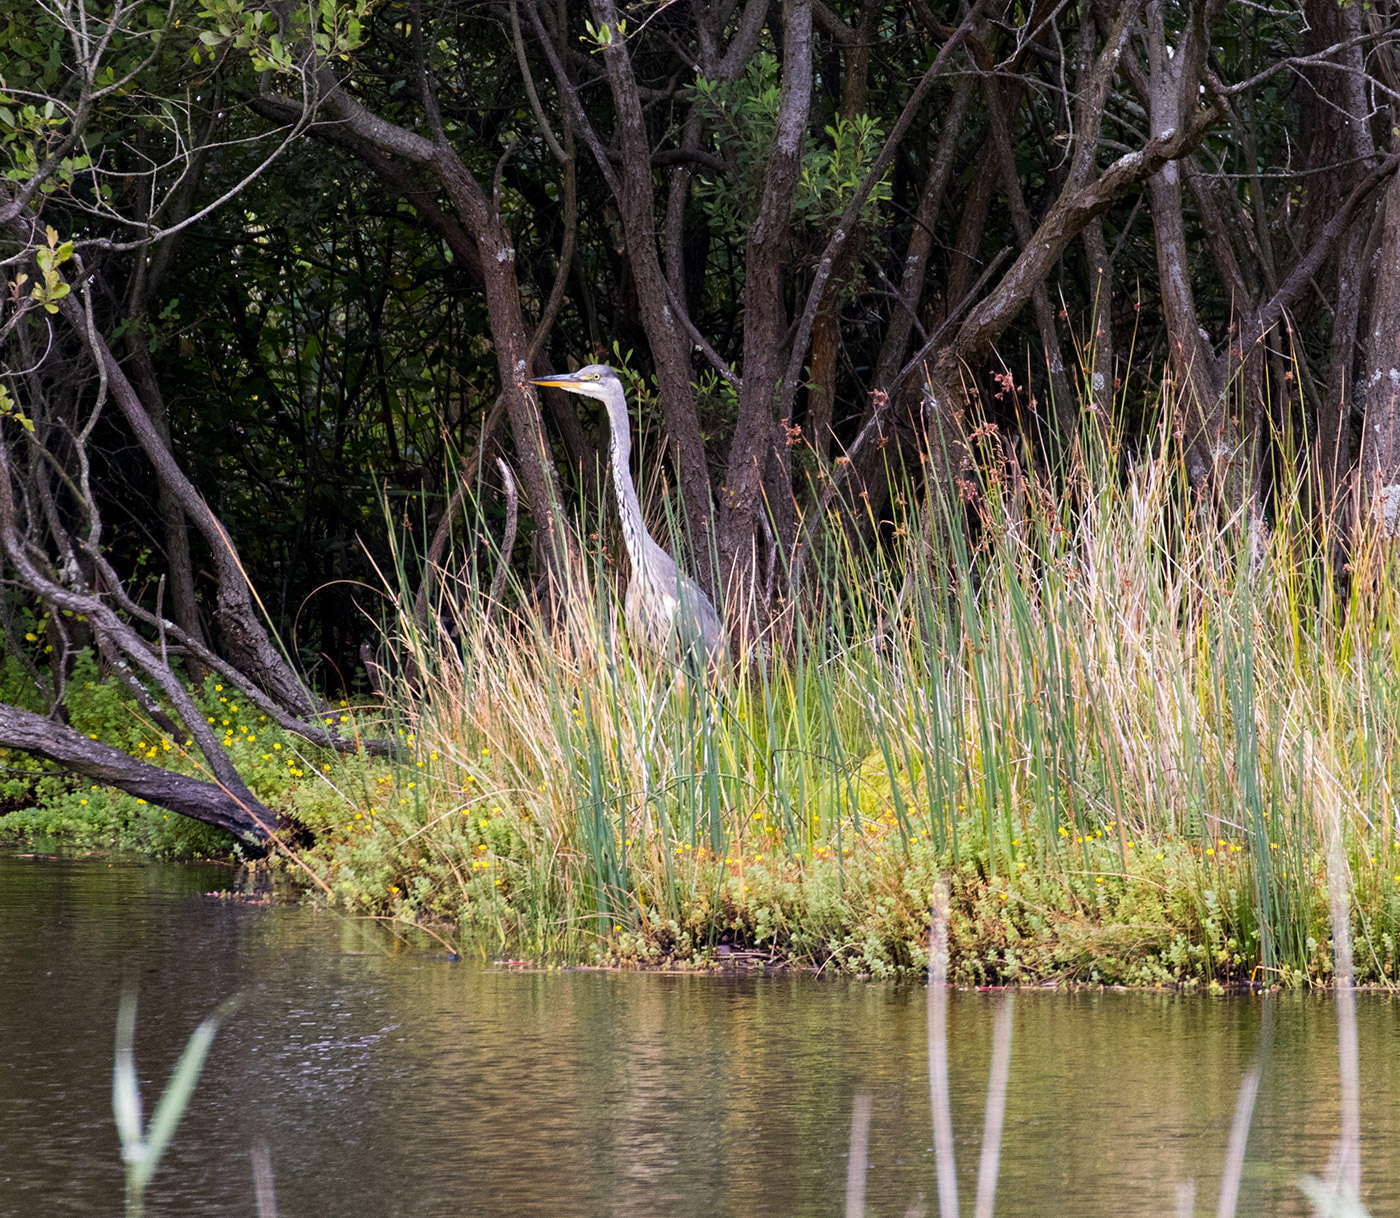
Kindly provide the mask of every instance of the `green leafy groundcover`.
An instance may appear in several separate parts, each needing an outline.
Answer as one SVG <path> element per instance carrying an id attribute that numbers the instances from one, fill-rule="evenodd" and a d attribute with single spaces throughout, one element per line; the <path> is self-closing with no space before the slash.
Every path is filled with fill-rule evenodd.
<path id="1" fill-rule="evenodd" d="M 104 787 L 23 754 L 0 749 L 0 836 L 18 840 L 55 839 L 80 847 L 130 850 L 161 858 L 241 857 L 237 842 L 224 832 L 151 805 L 114 788 Z M 270 806 L 294 809 L 303 803 L 314 807 L 317 782 L 308 778 L 308 766 L 326 764 L 300 741 L 278 728 L 213 679 L 195 694 L 210 724 L 222 729 L 224 742 L 255 794 Z M 204 774 L 196 752 L 150 723 L 121 684 L 103 678 L 91 652 L 78 655 L 67 685 L 65 704 L 72 727 L 140 759 L 197 776 Z M 13 656 L 0 661 L 0 699 L 36 712 L 44 709 L 30 679 Z"/>

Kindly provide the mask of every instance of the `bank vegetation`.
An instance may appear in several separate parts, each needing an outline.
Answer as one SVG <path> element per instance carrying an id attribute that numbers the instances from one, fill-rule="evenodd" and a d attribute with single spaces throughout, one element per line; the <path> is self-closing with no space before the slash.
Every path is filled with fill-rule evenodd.
<path id="1" fill-rule="evenodd" d="M 112 832 L 168 843 L 167 815 L 190 841 L 278 858 L 324 896 L 367 915 L 432 920 L 451 942 L 509 942 L 542 957 L 695 962 L 721 950 L 876 972 L 923 967 L 921 931 L 934 877 L 950 876 L 967 978 L 1322 980 L 1330 970 L 1319 865 L 1334 837 L 1352 860 L 1361 971 L 1393 976 L 1394 540 L 1400 506 L 1400 29 L 1392 1 L 977 3 L 548 4 L 545 0 L 331 0 L 309 8 L 270 0 L 0 0 L 0 629 L 7 664 L 0 722 L 10 831 Z M 595 358 L 617 366 L 633 399 L 638 481 L 652 521 L 729 621 L 733 665 L 716 675 L 641 653 L 614 620 L 624 578 L 608 495 L 605 423 L 527 379 Z"/>

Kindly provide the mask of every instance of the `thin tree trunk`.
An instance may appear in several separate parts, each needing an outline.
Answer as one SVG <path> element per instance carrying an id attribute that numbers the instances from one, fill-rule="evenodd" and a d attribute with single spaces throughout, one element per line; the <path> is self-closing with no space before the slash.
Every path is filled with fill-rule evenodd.
<path id="1" fill-rule="evenodd" d="M 783 445 L 779 460 L 786 458 L 786 437 L 775 437 L 775 410 L 780 379 L 788 361 L 785 339 L 788 323 L 782 295 L 782 262 L 794 194 L 799 180 L 801 149 L 808 121 L 812 82 L 812 0 L 784 0 L 784 64 L 778 120 L 757 217 L 748 232 L 745 255 L 743 379 L 737 419 L 720 506 L 720 562 L 727 589 L 743 597 L 755 572 L 756 544 L 762 527 L 758 516 L 764 511 L 764 477 L 776 444 Z"/>
<path id="2" fill-rule="evenodd" d="M 1371 320 L 1366 366 L 1366 412 L 1362 446 L 1363 498 L 1372 517 L 1388 538 L 1400 535 L 1400 176 L 1395 176 L 1386 189 L 1382 203 L 1382 238 L 1373 267 Z"/>
<path id="3" fill-rule="evenodd" d="M 890 320 L 877 362 L 873 387 L 886 389 L 905 361 L 915 320 L 922 301 L 924 283 L 935 234 L 952 171 L 968 108 L 976 83 L 974 76 L 964 74 L 956 83 L 948 110 L 942 115 L 939 143 L 919 200 L 903 265 L 903 270 L 898 290 L 900 298 L 892 307 Z M 981 223 L 977 226 L 977 243 L 981 243 Z M 984 206 L 981 215 L 984 223 L 986 211 Z"/>
<path id="4" fill-rule="evenodd" d="M 1192 259 L 1185 232 L 1181 166 L 1170 160 L 1147 182 L 1155 235 L 1161 299 L 1167 330 L 1168 353 L 1186 448 L 1188 475 L 1194 485 L 1203 485 L 1235 449 L 1237 436 L 1228 426 L 1223 407 L 1223 372 L 1200 327 L 1191 281 Z M 1148 4 L 1150 134 L 1158 140 L 1181 128 L 1182 118 L 1184 44 L 1172 49 L 1167 43 L 1160 0 Z"/>
<path id="5" fill-rule="evenodd" d="M 943 296 L 942 307 L 932 319 L 934 325 L 940 324 L 968 295 L 982 270 L 979 257 L 995 187 L 995 174 L 974 171 L 962 210 L 949 264 L 946 289 Z M 902 357 L 897 367 L 904 365 Z"/>
<path id="6" fill-rule="evenodd" d="M 1336 295 L 1325 390 L 1317 422 L 1318 469 L 1325 511 L 1336 505 L 1353 460 L 1349 418 L 1354 407 L 1364 408 L 1364 398 L 1357 380 L 1363 295 L 1367 286 L 1365 261 L 1372 208 L 1359 214 L 1342 237 L 1336 254 Z M 1377 149 L 1370 129 L 1360 5 L 1332 0 L 1307 0 L 1309 35 L 1305 50 L 1315 53 L 1339 43 L 1351 42 L 1342 53 L 1346 71 L 1320 70 L 1310 73 L 1309 87 L 1318 97 L 1315 137 L 1309 151 L 1309 164 L 1318 169 L 1351 156 L 1368 165 L 1374 163 Z M 1340 186 L 1324 179 L 1324 189 L 1308 191 L 1308 203 L 1321 194 L 1321 206 L 1336 205 Z"/>
<path id="7" fill-rule="evenodd" d="M 1065 437 L 1073 436 L 1079 406 L 1070 389 L 1056 319 L 1057 309 L 1052 301 L 1046 280 L 1042 278 L 1032 289 L 1031 296 L 1042 345 L 1042 354 L 1046 364 L 1054 414 L 1060 434 Z M 1025 203 L 1010 139 L 1010 113 L 1002 98 L 1001 84 L 996 77 L 989 74 L 984 77 L 994 151 L 1018 241 L 1024 250 L 1036 236 L 1035 226 Z"/>
<path id="8" fill-rule="evenodd" d="M 515 264 L 515 249 L 498 213 L 460 159 L 444 142 L 435 143 L 430 161 L 478 249 L 499 377 L 526 492 L 543 544 L 543 552 L 551 575 L 564 571 L 569 547 L 551 449 L 535 397 L 526 384 L 532 371 L 527 361 L 531 346 L 523 315 Z"/>
<path id="9" fill-rule="evenodd" d="M 131 380 L 147 409 L 162 444 L 173 453 L 168 412 L 152 360 L 150 315 L 157 292 L 189 230 L 182 230 L 158 243 L 149 256 L 135 258 L 128 303 L 131 323 L 127 331 L 128 366 Z M 187 519 L 177 497 L 164 482 L 158 480 L 158 507 L 165 537 L 168 569 L 167 593 L 170 597 L 174 619 L 187 634 L 202 641 L 206 638 L 196 598 Z M 176 225 L 192 213 L 209 152 L 225 116 L 221 91 L 217 89 L 208 100 L 206 123 L 197 148 L 192 152 L 187 171 L 168 208 L 167 221 Z M 189 676 L 197 682 L 206 674 L 197 661 L 187 660 Z"/>
<path id="10" fill-rule="evenodd" d="M 851 516 L 850 525 L 865 535 L 883 514 L 891 489 L 886 467 L 896 455 L 889 448 L 889 439 L 897 434 L 885 419 L 909 418 L 917 409 L 917 396 L 909 386 L 898 401 L 889 402 L 899 373 L 904 365 L 917 315 L 923 303 L 923 289 L 936 228 L 949 185 L 968 108 L 976 86 L 976 77 L 966 73 L 958 78 L 948 112 L 943 117 L 939 143 L 916 210 L 898 292 L 876 365 L 870 396 L 862 414 L 856 437 L 866 436 L 872 426 L 879 431 L 850 454 L 851 468 L 846 479 L 853 489 L 846 502 L 861 504 L 861 511 Z M 979 175 L 972 188 L 972 197 L 963 210 L 953 259 L 958 268 L 957 278 L 973 268 L 989 208 L 991 192 L 979 185 L 987 175 Z M 941 324 L 956 301 L 943 300 L 931 320 L 933 325 Z M 955 276 L 950 274 L 946 292 L 953 293 Z M 973 280 L 967 275 L 964 297 Z"/>
<path id="11" fill-rule="evenodd" d="M 809 442 L 821 466 L 827 465 L 831 441 L 840 334 L 841 299 L 849 269 L 858 262 L 858 240 L 853 235 L 843 252 L 838 268 L 832 274 L 824 290 L 813 327 L 807 406 Z M 840 118 L 849 124 L 866 109 L 871 41 L 884 0 L 865 0 L 857 28 L 852 32 L 843 30 L 842 52 L 844 64 Z"/>
<path id="12" fill-rule="evenodd" d="M 1112 323 L 1113 265 L 1104 236 L 1101 217 L 1094 217 L 1084 229 L 1084 242 L 1089 271 L 1091 310 L 1091 332 L 1088 344 L 1091 366 L 1088 375 L 1089 398 L 1101 424 L 1106 424 L 1111 417 L 1115 390 L 1115 364 Z"/>
<path id="13" fill-rule="evenodd" d="M 1337 255 L 1337 291 L 1325 394 L 1317 425 L 1318 459 L 1324 506 L 1329 507 L 1336 502 L 1338 493 L 1352 465 L 1351 434 L 1349 419 L 1353 405 L 1364 402 L 1356 382 L 1356 357 L 1365 273 L 1364 260 L 1368 225 L 1358 222 L 1348 229 Z"/>
<path id="14" fill-rule="evenodd" d="M 203 640 L 205 636 L 197 604 L 186 514 L 178 497 L 163 480 L 158 480 L 158 507 L 166 541 L 167 563 L 167 594 L 170 598 L 173 618 L 188 635 Z M 129 368 L 132 382 L 142 400 L 146 404 L 156 433 L 167 450 L 172 450 L 168 413 L 151 358 L 148 337 L 144 324 L 139 323 L 128 330 Z M 197 681 L 204 675 L 196 661 L 190 671 L 191 678 Z"/>
<path id="15" fill-rule="evenodd" d="M 67 295 L 59 309 L 105 371 L 110 393 L 154 468 L 159 482 L 166 486 L 208 542 L 219 577 L 215 614 L 229 658 L 295 715 L 313 714 L 316 703 L 281 653 L 273 646 L 255 605 L 243 564 L 225 527 L 181 469 L 162 440 L 130 380 L 101 335 L 90 330 L 78 292 Z"/>
<path id="16" fill-rule="evenodd" d="M 602 56 L 615 107 L 622 160 L 621 174 L 610 174 L 620 212 L 629 261 L 637 287 L 641 316 L 656 366 L 659 396 L 666 420 L 690 541 L 695 553 L 694 572 L 700 585 L 714 591 L 709 562 L 713 537 L 709 472 L 692 383 L 691 343 L 675 313 L 658 250 L 650 148 L 638 88 L 627 44 L 620 34 L 620 19 L 612 0 L 590 0 L 595 20 L 614 33 Z M 598 156 L 602 151 L 595 137 L 589 141 Z"/>

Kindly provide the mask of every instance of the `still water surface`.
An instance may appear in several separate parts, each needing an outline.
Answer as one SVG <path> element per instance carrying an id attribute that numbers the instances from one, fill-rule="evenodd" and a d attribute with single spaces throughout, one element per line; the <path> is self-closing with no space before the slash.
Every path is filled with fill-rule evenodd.
<path id="1" fill-rule="evenodd" d="M 229 870 L 0 857 L 0 1216 L 118 1215 L 121 1177 L 109 1099 L 114 1017 L 124 978 L 139 986 L 138 1059 L 148 1111 L 194 1024 L 234 991 L 248 1001 L 218 1038 L 200 1087 L 150 1195 L 150 1215 L 254 1216 L 248 1149 L 259 1137 L 269 1142 L 282 1218 L 503 1215 L 835 1215 L 841 1213 L 852 1097 L 873 1095 L 868 1213 L 901 1216 L 922 1193 L 935 1210 L 922 988 L 813 980 L 494 972 L 400 948 L 372 927 L 301 907 L 249 908 L 202 895 L 231 881 Z M 1034 992 L 1019 993 L 998 1215 L 1171 1215 L 1178 1180 L 1196 1179 L 1201 1212 L 1212 1212 L 1240 1077 L 1257 1058 L 1264 1065 L 1240 1213 L 1305 1215 L 1292 1175 L 1324 1168 L 1336 1129 L 1336 1034 L 1328 1000 Z M 1365 1195 L 1374 1215 L 1400 1213 L 1400 1005 L 1381 995 L 1360 999 Z M 964 1201 L 970 1210 L 996 995 L 957 993 L 949 1003 L 953 1110 Z"/>

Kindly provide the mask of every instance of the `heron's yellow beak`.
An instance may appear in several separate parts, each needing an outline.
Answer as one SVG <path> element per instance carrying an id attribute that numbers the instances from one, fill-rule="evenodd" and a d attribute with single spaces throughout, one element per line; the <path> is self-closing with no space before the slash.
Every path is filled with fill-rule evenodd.
<path id="1" fill-rule="evenodd" d="M 552 387 L 569 388 L 573 386 L 576 382 L 574 378 L 570 376 L 536 379 L 532 379 L 528 382 L 534 385 L 544 387 Z"/>

